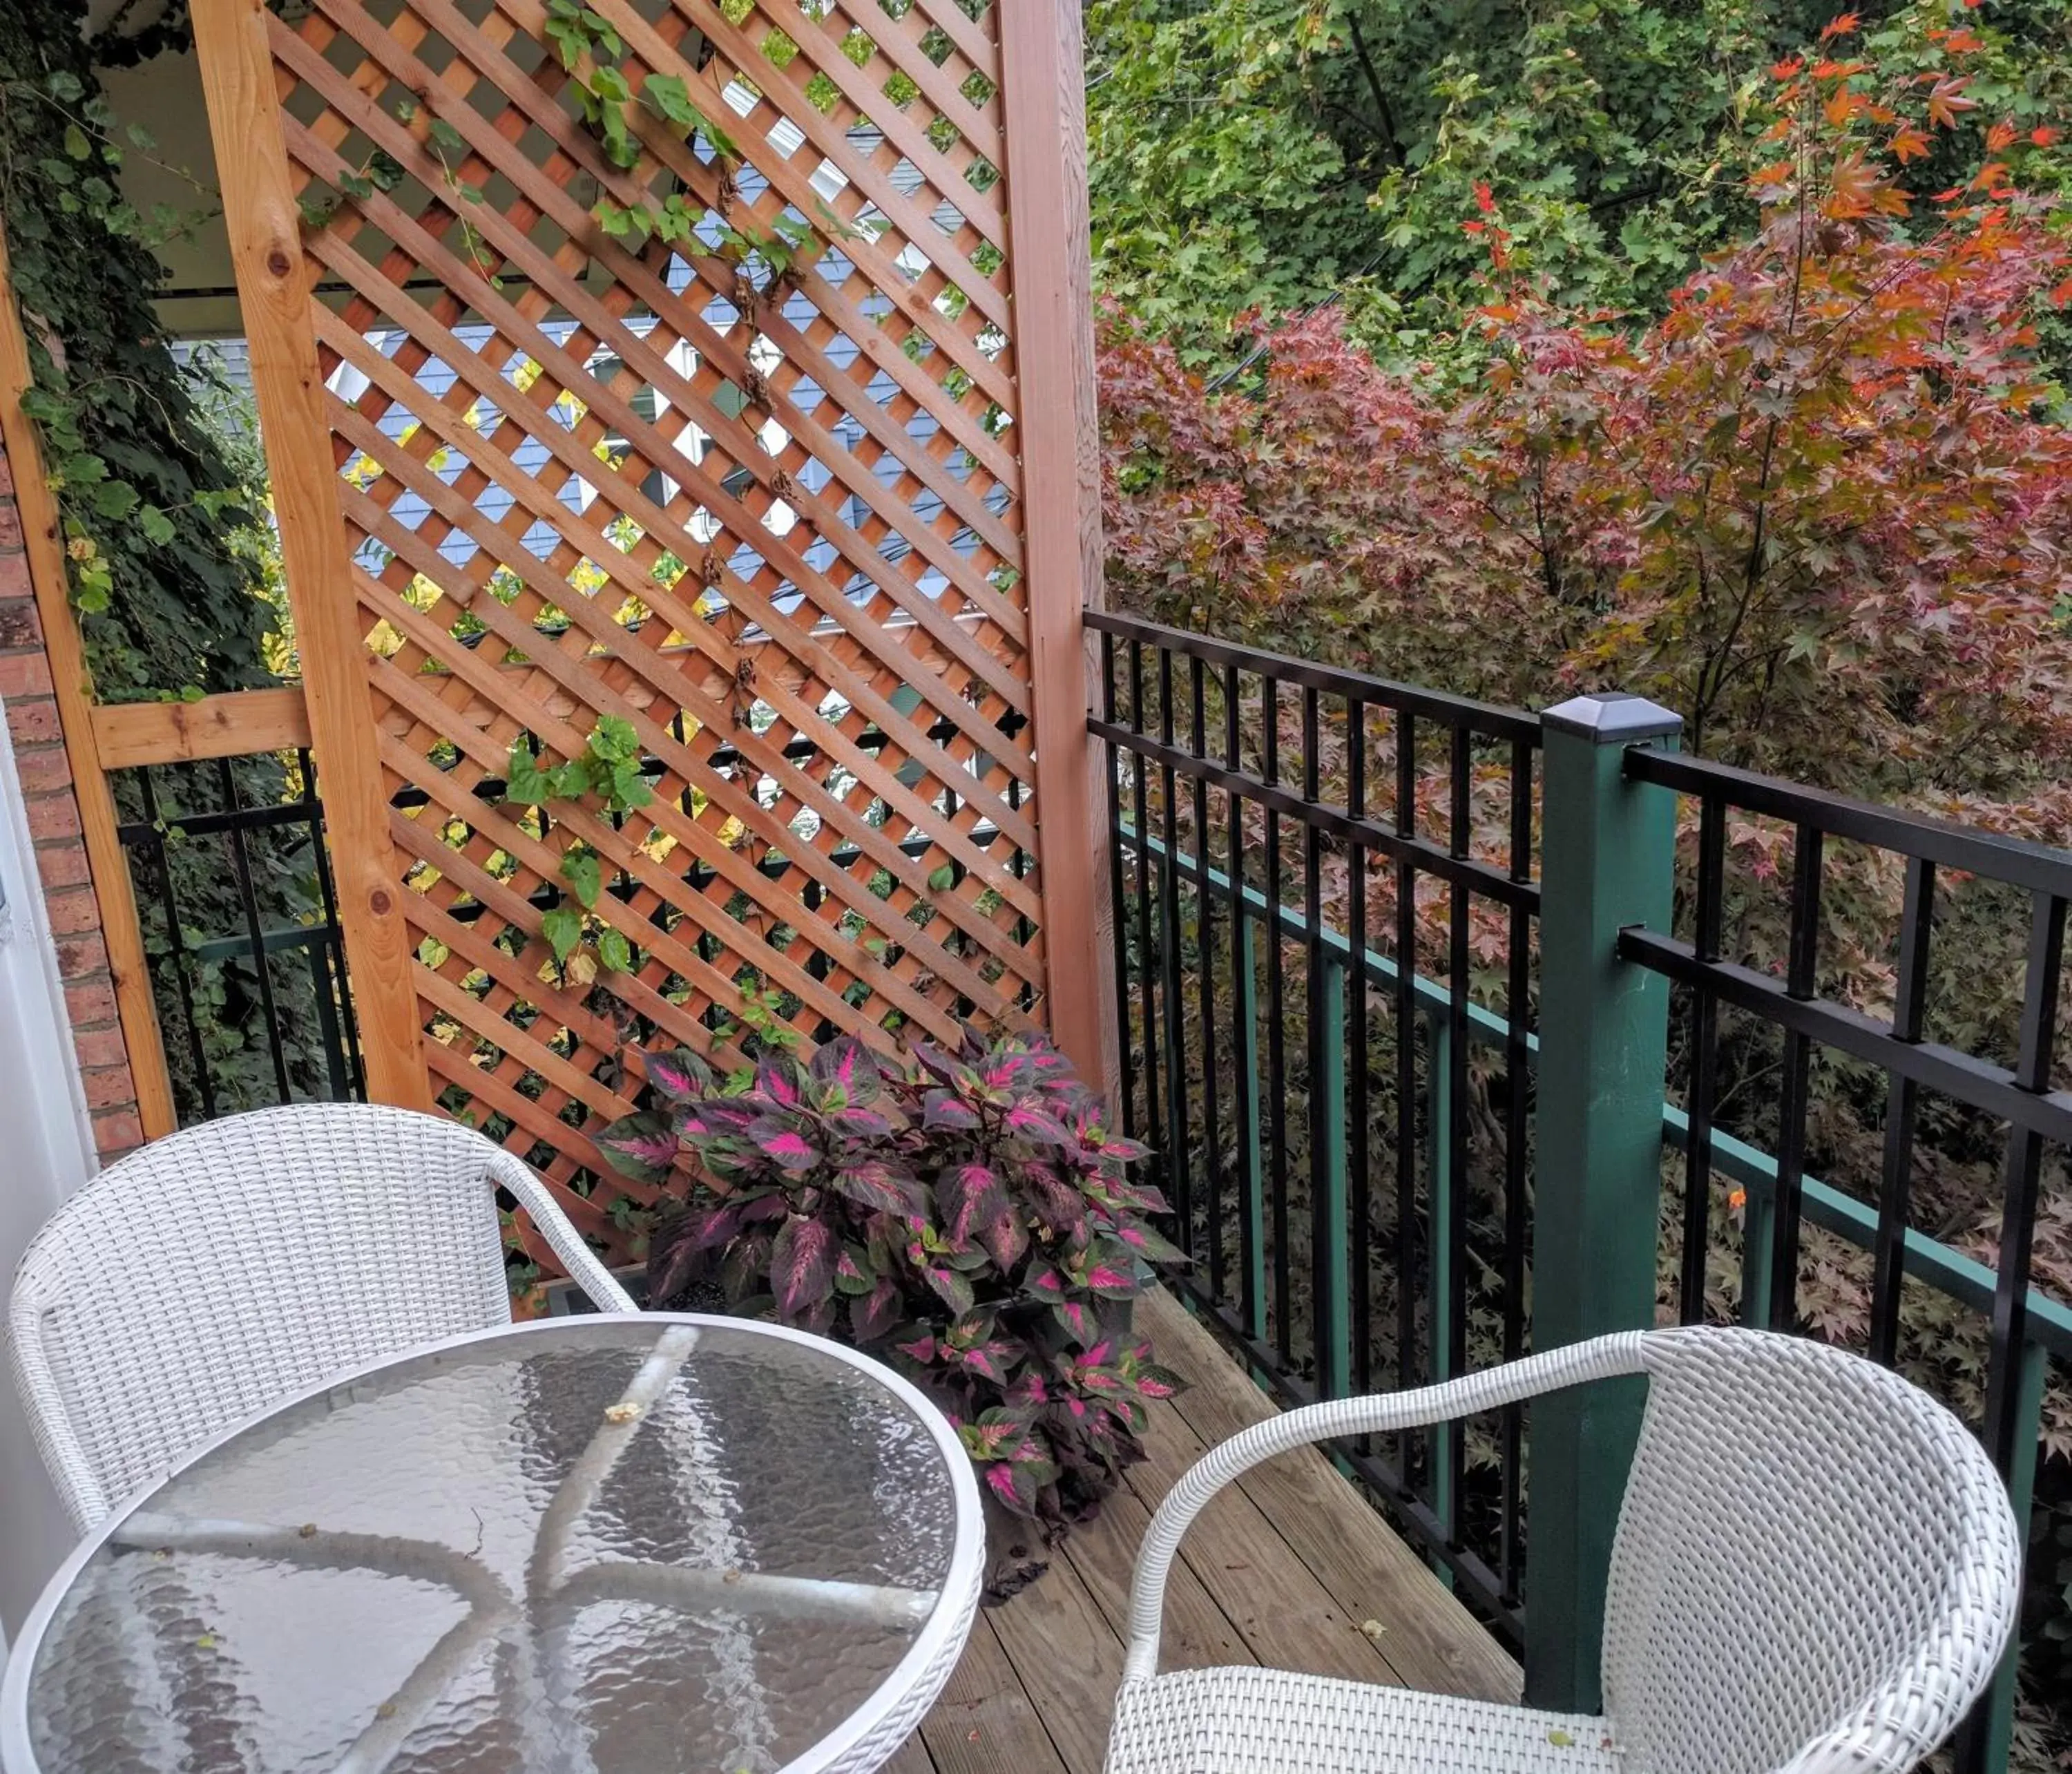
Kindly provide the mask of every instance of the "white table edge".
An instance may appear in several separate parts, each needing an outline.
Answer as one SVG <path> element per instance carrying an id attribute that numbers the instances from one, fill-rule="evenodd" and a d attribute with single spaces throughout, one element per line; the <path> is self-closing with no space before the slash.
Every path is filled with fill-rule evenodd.
<path id="1" fill-rule="evenodd" d="M 906 1378 L 885 1364 L 832 1340 L 766 1321 L 709 1314 L 644 1312 L 629 1314 L 582 1314 L 507 1323 L 425 1343 L 327 1378 L 256 1412 L 202 1444 L 166 1472 L 140 1486 L 80 1541 L 47 1582 L 12 1646 L 0 1685 L 0 1774 L 43 1774 L 29 1740 L 27 1706 L 30 1676 L 51 1620 L 83 1566 L 109 1540 L 117 1526 L 184 1472 L 240 1435 L 314 1399 L 415 1360 L 516 1335 L 579 1334 L 583 1327 L 616 1321 L 664 1327 L 682 1324 L 767 1336 L 812 1347 L 861 1370 L 908 1406 L 934 1438 L 950 1473 L 956 1501 L 956 1529 L 951 1562 L 931 1616 L 900 1661 L 848 1718 L 779 1772 L 782 1774 L 834 1765 L 849 1748 L 868 1736 L 902 1700 L 971 1613 L 968 1604 L 981 1583 L 985 1554 L 984 1512 L 971 1460 L 940 1409 Z"/>

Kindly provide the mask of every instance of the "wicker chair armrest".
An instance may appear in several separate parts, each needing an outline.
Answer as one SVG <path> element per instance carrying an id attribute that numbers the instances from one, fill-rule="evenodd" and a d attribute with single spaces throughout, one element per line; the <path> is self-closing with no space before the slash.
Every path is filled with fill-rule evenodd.
<path id="1" fill-rule="evenodd" d="M 488 1162 L 490 1179 L 509 1193 L 528 1215 L 570 1277 L 602 1313 L 632 1313 L 639 1311 L 636 1304 L 592 1250 L 534 1171 L 514 1155 L 497 1147 Z"/>
<path id="2" fill-rule="evenodd" d="M 34 1283 L 17 1282 L 9 1303 L 9 1343 L 16 1384 L 29 1407 L 30 1423 L 47 1467 L 73 1522 L 84 1528 L 97 1523 L 108 1513 L 113 1504 L 66 1406 L 64 1389 L 51 1364 L 43 1326 L 45 1297 Z"/>
<path id="3" fill-rule="evenodd" d="M 1642 1371 L 1642 1332 L 1603 1336 L 1417 1390 L 1326 1402 L 1281 1414 L 1248 1428 L 1204 1453 L 1161 1500 L 1145 1533 L 1133 1580 L 1124 1682 L 1149 1678 L 1156 1673 L 1166 1583 L 1182 1538 L 1202 1508 L 1223 1487 L 1268 1458 L 1315 1442 L 1354 1434 L 1393 1432 L 1420 1427 L 1500 1407 L 1574 1385 Z"/>

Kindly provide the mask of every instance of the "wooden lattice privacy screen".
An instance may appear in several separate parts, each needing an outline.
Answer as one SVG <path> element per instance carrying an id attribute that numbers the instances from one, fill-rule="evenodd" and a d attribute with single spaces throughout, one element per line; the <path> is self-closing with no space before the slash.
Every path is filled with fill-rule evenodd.
<path id="1" fill-rule="evenodd" d="M 195 10 L 374 1094 L 467 1115 L 538 1166 L 593 1236 L 618 1237 L 586 1130 L 627 1109 L 641 1082 L 623 1056 L 645 1039 L 708 1047 L 752 987 L 809 1043 L 839 1028 L 890 1046 L 898 1031 L 953 1039 L 958 1016 L 1049 1022 L 1086 1065 L 1098 1064 L 1096 809 L 1088 804 L 1078 613 L 1096 570 L 1073 0 L 323 0 L 275 14 L 246 0 L 197 0 Z M 656 799 L 620 817 L 589 801 L 533 810 L 502 798 L 513 743 L 568 759 L 606 714 L 637 730 Z M 570 839 L 588 845 L 615 884 L 596 908 L 635 958 L 586 982 L 555 965 L 542 930 Z M 643 241 L 619 217 L 643 212 L 678 237 Z"/>

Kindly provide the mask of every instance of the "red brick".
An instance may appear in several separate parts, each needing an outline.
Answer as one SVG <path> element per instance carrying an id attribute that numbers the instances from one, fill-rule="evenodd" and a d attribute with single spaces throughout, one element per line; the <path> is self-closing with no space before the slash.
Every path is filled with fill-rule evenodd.
<path id="1" fill-rule="evenodd" d="M 5 497 L 11 505 L 14 485 L 10 467 L 3 452 L 0 452 L 0 497 Z"/>
<path id="2" fill-rule="evenodd" d="M 33 796 L 70 787 L 72 780 L 68 759 L 62 746 L 45 746 L 25 749 L 16 755 L 17 772 L 25 795 Z"/>
<path id="3" fill-rule="evenodd" d="M 82 831 L 76 801 L 68 788 L 65 791 L 47 794 L 27 801 L 25 812 L 30 830 L 39 844 L 52 840 L 76 840 Z"/>
<path id="4" fill-rule="evenodd" d="M 114 1023 L 119 1012 L 111 980 L 83 980 L 68 986 L 65 993 L 68 1019 L 75 1031 Z"/>
<path id="5" fill-rule="evenodd" d="M 87 934 L 60 938 L 56 944 L 60 978 L 70 982 L 108 967 L 108 956 L 98 931 Z"/>
<path id="6" fill-rule="evenodd" d="M 84 848 L 78 843 L 62 842 L 48 845 L 37 851 L 37 861 L 43 884 L 47 891 L 89 884 L 90 871 Z"/>
<path id="7" fill-rule="evenodd" d="M 10 731 L 17 747 L 56 743 L 62 741 L 62 728 L 55 700 L 49 698 L 19 698 L 7 703 L 6 710 Z"/>
<path id="8" fill-rule="evenodd" d="M 98 932 L 101 922 L 95 895 L 91 885 L 68 888 L 46 895 L 46 907 L 53 934 L 60 936 L 75 936 L 88 932 Z"/>
<path id="9" fill-rule="evenodd" d="M 142 1124 L 133 1108 L 98 1113 L 92 1119 L 97 1150 L 101 1157 L 109 1160 L 144 1143 Z"/>
<path id="10" fill-rule="evenodd" d="M 91 1109 L 100 1109 L 135 1105 L 135 1089 L 126 1062 L 119 1065 L 83 1070 L 81 1076 L 87 1101 Z"/>
<path id="11" fill-rule="evenodd" d="M 40 650 L 13 653 L 0 653 L 0 698 L 10 698 L 21 696 L 50 696 L 54 689 L 47 659 Z"/>
<path id="12" fill-rule="evenodd" d="M 11 507 L 0 502 L 0 600 L 26 600 L 34 597 L 34 587 L 26 554 L 22 552 L 18 525 Z"/>
<path id="13" fill-rule="evenodd" d="M 75 1048 L 81 1068 L 127 1067 L 128 1060 L 125 1040 L 119 1027 L 102 1027 L 75 1034 Z"/>

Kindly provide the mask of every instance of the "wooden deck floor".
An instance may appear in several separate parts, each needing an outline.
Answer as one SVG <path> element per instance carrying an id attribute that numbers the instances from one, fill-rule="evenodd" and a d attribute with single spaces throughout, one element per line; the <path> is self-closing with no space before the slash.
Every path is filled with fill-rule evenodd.
<path id="1" fill-rule="evenodd" d="M 1322 1456 L 1311 1450 L 1268 1463 L 1210 1504 L 1189 1535 L 1168 1591 L 1162 1667 L 1258 1663 L 1503 1701 L 1519 1698 L 1519 1669 Z M 1040 1579 L 1000 1607 L 981 1611 L 965 1657 L 939 1703 L 890 1768 L 901 1774 L 1100 1774 L 1112 1702 L 1120 1680 L 1127 1595 L 1137 1544 L 1158 1499 L 1205 1447 L 1272 1413 L 1272 1408 L 1207 1331 L 1169 1295 L 1157 1291 L 1139 1308 L 1160 1360 L 1191 1382 L 1179 1399 L 1153 1406 L 1148 1455 L 1096 1523 L 1071 1533 Z"/>

